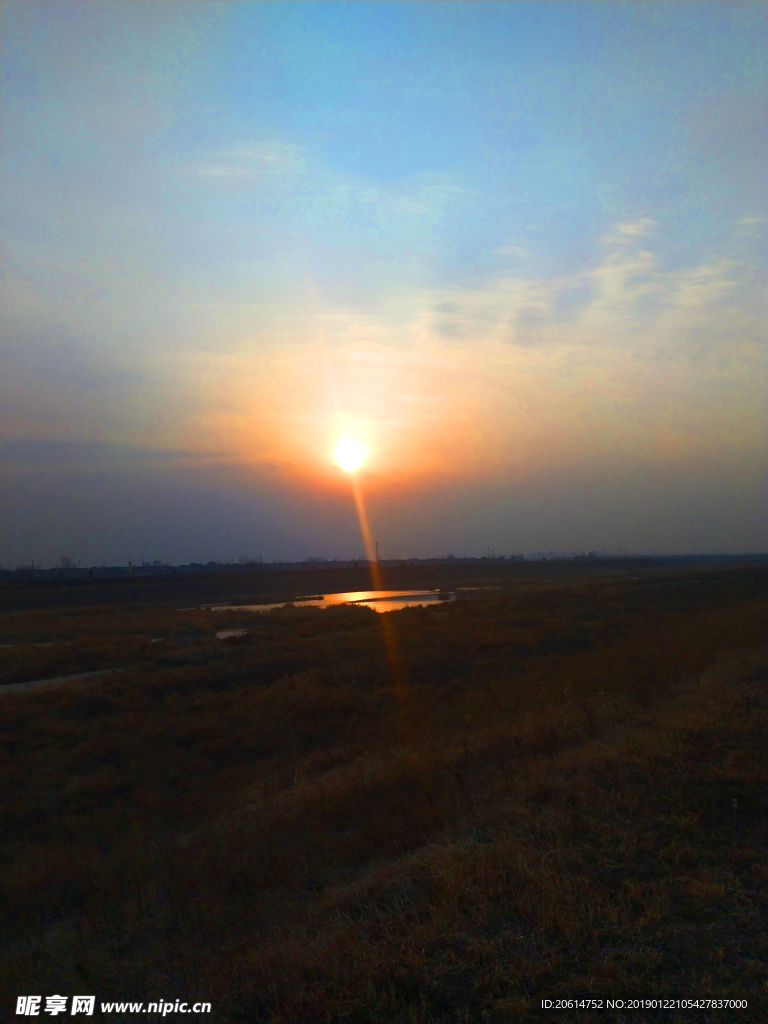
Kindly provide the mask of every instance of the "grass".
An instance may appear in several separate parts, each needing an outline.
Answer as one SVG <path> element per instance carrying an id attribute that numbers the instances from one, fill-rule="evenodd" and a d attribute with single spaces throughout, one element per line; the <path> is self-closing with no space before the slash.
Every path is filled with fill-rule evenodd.
<path id="1" fill-rule="evenodd" d="M 286 608 L 261 616 L 143 605 L 6 612 L 0 626 L 14 678 L 61 674 L 80 657 L 135 666 L 119 675 L 52 690 L 2 694 L 2 816 L 3 989 L 9 993 L 95 991 L 99 999 L 211 999 L 216 1021 L 513 1021 L 551 1018 L 540 999 L 576 995 L 746 998 L 738 1020 L 763 1020 L 768 999 L 768 944 L 759 920 L 766 912 L 765 679 L 766 571 L 758 565 L 649 574 L 636 581 L 603 575 L 513 580 L 455 603 L 380 615 L 365 608 Z M 579 1013 L 569 1019 L 656 1020 L 659 1013 Z M 731 1020 L 737 1011 L 680 1011 L 673 1020 Z M 248 625 L 248 636 L 216 641 L 215 630 Z"/>

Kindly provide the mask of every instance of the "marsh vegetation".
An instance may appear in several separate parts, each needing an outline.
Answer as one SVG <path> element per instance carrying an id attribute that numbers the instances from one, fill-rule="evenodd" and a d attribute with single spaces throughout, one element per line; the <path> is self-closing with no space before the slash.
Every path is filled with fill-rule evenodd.
<path id="1" fill-rule="evenodd" d="M 366 607 L 283 607 L 261 615 L 137 602 L 7 610 L 2 617 L 2 676 L 7 683 L 121 665 L 123 672 L 50 689 L 1 694 L 4 991 L 95 992 L 102 999 L 209 998 L 220 1021 L 497 1021 L 537 1019 L 541 999 L 561 995 L 703 995 L 766 1000 L 768 950 L 759 915 L 766 911 L 765 686 L 766 569 L 762 565 L 634 571 L 522 574 L 459 582 L 479 587 L 452 601 L 380 614 Z M 245 629 L 249 632 L 218 640 L 217 631 Z M 411 584 L 451 586 L 446 578 Z"/>

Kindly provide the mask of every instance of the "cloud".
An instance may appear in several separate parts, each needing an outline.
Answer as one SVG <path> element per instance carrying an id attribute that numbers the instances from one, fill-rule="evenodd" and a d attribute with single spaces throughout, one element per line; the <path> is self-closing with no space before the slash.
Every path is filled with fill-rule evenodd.
<path id="1" fill-rule="evenodd" d="M 386 299 L 353 309 L 340 303 L 322 314 L 325 341 L 334 346 L 374 343 L 394 348 L 420 349 L 435 343 L 452 348 L 501 344 L 522 349 L 567 350 L 591 354 L 584 358 L 601 359 L 600 352 L 615 351 L 637 354 L 638 358 L 687 361 L 717 352 L 728 360 L 762 335 L 757 282 L 751 265 L 725 257 L 681 267 L 668 266 L 660 254 L 650 250 L 645 235 L 620 233 L 616 228 L 604 235 L 602 259 L 573 273 L 547 277 L 508 273 L 492 276 L 477 284 L 432 288 L 405 288 L 390 291 Z"/>
<path id="2" fill-rule="evenodd" d="M 668 265 L 660 254 L 647 248 L 647 236 L 620 232 L 616 227 L 604 236 L 602 259 L 573 273 L 547 277 L 504 272 L 476 284 L 434 288 L 401 289 L 390 293 L 386 301 L 353 310 L 338 304 L 325 322 L 326 340 L 336 346 L 368 341 L 395 347 L 418 348 L 434 342 L 452 348 L 499 344 L 526 349 L 581 351 L 598 360 L 600 350 L 634 352 L 643 360 L 656 359 L 685 361 L 717 352 L 727 361 L 762 337 L 757 280 L 750 264 L 725 257 L 681 267 Z"/>
<path id="3" fill-rule="evenodd" d="M 59 464 L 68 463 L 89 464 L 96 462 L 165 462 L 206 458 L 210 458 L 213 453 L 151 447 L 126 443 L 60 441 L 19 439 L 0 441 L 0 460 L 24 465 L 35 464 Z"/>
<path id="4" fill-rule="evenodd" d="M 193 169 L 196 174 L 205 178 L 259 178 L 265 175 L 291 175 L 303 172 L 306 168 L 306 160 L 305 151 L 297 145 L 277 142 L 265 142 L 263 143 L 238 146 L 214 151 L 205 163 L 196 165 Z"/>
<path id="5" fill-rule="evenodd" d="M 334 192 L 340 196 L 346 196 L 349 201 L 355 200 L 378 206 L 386 216 L 399 216 L 440 217 L 452 203 L 464 196 L 473 194 L 471 190 L 450 182 L 414 181 L 403 187 L 397 188 L 373 187 L 367 184 L 361 184 L 357 187 L 346 184 L 335 187 Z"/>
<path id="6" fill-rule="evenodd" d="M 526 247 L 513 245 L 508 245 L 495 250 L 495 254 L 499 256 L 513 256 L 523 258 L 528 258 L 531 254 L 530 250 Z"/>
<path id="7" fill-rule="evenodd" d="M 644 218 L 633 221 L 626 222 L 616 225 L 616 230 L 625 235 L 647 235 L 651 233 L 656 225 L 656 221 L 649 218 Z"/>

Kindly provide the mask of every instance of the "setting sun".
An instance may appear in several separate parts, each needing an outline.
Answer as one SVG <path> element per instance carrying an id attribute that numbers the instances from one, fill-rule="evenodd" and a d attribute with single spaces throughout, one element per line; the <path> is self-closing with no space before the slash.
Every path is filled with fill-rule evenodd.
<path id="1" fill-rule="evenodd" d="M 341 468 L 347 472 L 353 472 L 361 466 L 366 457 L 366 449 L 361 443 L 353 439 L 344 437 L 340 440 L 334 450 L 334 459 Z"/>

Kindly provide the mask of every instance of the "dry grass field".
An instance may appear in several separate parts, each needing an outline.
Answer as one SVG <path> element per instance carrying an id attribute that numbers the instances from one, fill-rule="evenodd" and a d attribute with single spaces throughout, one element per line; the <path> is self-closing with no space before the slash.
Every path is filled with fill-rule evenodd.
<path id="1" fill-rule="evenodd" d="M 451 602 L 379 615 L 365 608 L 286 608 L 260 615 L 144 603 L 29 607 L 0 614 L 2 680 L 15 683 L 118 665 L 124 671 L 74 683 L 0 694 L 2 958 L 0 984 L 11 1016 L 16 993 L 95 993 L 98 1000 L 210 999 L 216 1022 L 412 1022 L 575 1020 L 762 1021 L 768 1019 L 768 825 L 766 793 L 766 567 L 648 567 L 642 571 L 535 573 L 460 582 L 483 587 Z M 749 1000 L 743 1010 L 542 1010 L 542 999 L 574 998 L 732 998 Z M 217 629 L 248 627 L 244 637 L 216 640 Z"/>

